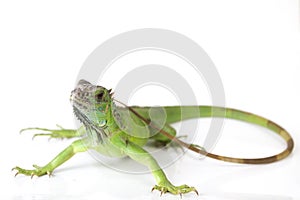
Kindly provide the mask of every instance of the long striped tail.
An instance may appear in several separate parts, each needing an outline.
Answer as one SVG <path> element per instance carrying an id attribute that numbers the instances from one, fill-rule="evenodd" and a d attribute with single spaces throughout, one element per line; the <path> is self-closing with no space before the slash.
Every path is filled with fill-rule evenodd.
<path id="1" fill-rule="evenodd" d="M 223 117 L 242 121 L 258 125 L 266 128 L 276 133 L 284 139 L 286 143 L 286 148 L 281 152 L 275 155 L 267 157 L 259 158 L 237 158 L 224 156 L 211 153 L 207 152 L 203 149 L 191 144 L 186 143 L 171 135 L 167 131 L 161 130 L 152 123 L 152 128 L 158 129 L 163 135 L 194 152 L 207 156 L 211 158 L 228 162 L 250 164 L 263 164 L 275 162 L 283 159 L 290 155 L 294 147 L 294 142 L 290 134 L 283 128 L 277 124 L 272 121 L 252 113 L 247 112 L 235 109 L 221 107 L 209 106 L 172 106 L 168 107 L 164 107 L 168 117 L 167 123 L 171 123 L 187 119 L 195 118 L 200 117 Z M 145 122 L 150 124 L 150 121 L 143 116 L 145 111 L 149 109 L 149 107 L 127 107 L 127 108 Z M 179 114 L 183 111 L 184 115 Z M 141 110 L 143 114 L 139 114 Z M 184 119 L 181 117 L 184 116 Z"/>

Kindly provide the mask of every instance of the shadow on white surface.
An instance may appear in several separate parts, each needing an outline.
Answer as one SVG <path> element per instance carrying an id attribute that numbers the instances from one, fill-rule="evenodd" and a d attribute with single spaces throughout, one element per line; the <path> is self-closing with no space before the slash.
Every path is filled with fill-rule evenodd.
<path id="1" fill-rule="evenodd" d="M 192 199 L 213 200 L 254 200 L 252 199 L 259 200 L 291 200 L 300 199 L 287 196 L 282 196 L 263 194 L 254 194 L 232 193 L 219 193 L 217 194 L 203 194 L 198 196 L 191 194 L 185 195 L 181 198 L 184 199 Z M 72 199 L 76 200 L 77 199 L 83 200 L 88 199 L 98 199 L 102 197 L 100 196 L 95 196 L 91 195 L 83 196 L 61 195 L 56 196 L 56 195 L 50 196 L 52 195 L 39 195 L 38 194 L 34 195 L 18 196 L 13 197 L 13 200 L 53 200 L 51 199 L 60 200 L 60 199 L 67 200 Z M 137 200 L 137 199 L 166 200 L 180 199 L 180 197 L 178 196 L 169 195 L 169 194 L 161 196 L 158 194 L 153 194 L 155 193 L 147 195 L 134 198 L 129 198 L 135 200 Z"/>

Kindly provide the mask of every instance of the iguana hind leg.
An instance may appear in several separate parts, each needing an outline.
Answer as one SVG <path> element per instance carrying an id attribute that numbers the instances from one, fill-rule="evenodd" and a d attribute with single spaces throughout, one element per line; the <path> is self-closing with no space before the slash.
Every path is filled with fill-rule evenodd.
<path id="1" fill-rule="evenodd" d="M 165 136 L 157 130 L 152 128 L 150 131 L 157 133 L 149 139 L 154 140 L 157 145 L 161 145 L 165 146 L 171 142 L 171 140 L 167 137 Z M 167 132 L 173 136 L 176 136 L 176 130 L 171 126 L 167 124 L 163 127 L 163 130 Z"/>
<path id="2" fill-rule="evenodd" d="M 12 169 L 17 171 L 16 175 L 21 174 L 27 175 L 32 177 L 35 176 L 40 176 L 47 175 L 45 174 L 51 175 L 54 169 L 55 169 L 62 164 L 68 160 L 74 155 L 79 152 L 83 152 L 87 150 L 86 141 L 85 143 L 84 139 L 80 139 L 75 141 L 69 146 L 60 153 L 51 161 L 49 163 L 42 167 L 36 166 L 38 165 L 34 165 L 32 166 L 36 169 L 28 170 L 19 167 L 15 167 Z"/>

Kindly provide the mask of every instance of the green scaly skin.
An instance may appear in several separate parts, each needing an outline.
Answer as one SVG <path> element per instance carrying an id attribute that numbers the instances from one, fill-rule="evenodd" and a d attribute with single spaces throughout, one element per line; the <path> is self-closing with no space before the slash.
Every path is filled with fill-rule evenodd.
<path id="1" fill-rule="evenodd" d="M 118 107 L 114 104 L 111 91 L 99 86 L 95 86 L 84 80 L 81 80 L 71 94 L 71 101 L 73 105 L 75 115 L 84 125 L 77 130 L 64 129 L 58 125 L 59 129 L 29 128 L 20 131 L 35 130 L 46 132 L 36 134 L 33 136 L 48 136 L 51 138 L 71 138 L 80 136 L 83 138 L 75 141 L 46 165 L 42 167 L 33 164 L 34 169 L 28 170 L 18 167 L 13 168 L 18 174 L 22 174 L 30 176 L 41 176 L 46 174 L 50 175 L 55 169 L 77 153 L 93 149 L 105 155 L 121 157 L 122 156 L 128 156 L 132 159 L 148 167 L 151 171 L 157 183 L 152 190 L 159 190 L 162 194 L 167 192 L 181 195 L 185 193 L 194 192 L 198 194 L 196 189 L 187 185 L 175 186 L 170 182 L 165 174 L 151 154 L 146 151 L 143 147 L 147 142 L 150 139 L 167 144 L 172 140 L 185 147 L 198 153 L 204 154 L 212 158 L 229 162 L 242 163 L 261 164 L 274 162 L 282 159 L 288 156 L 292 151 L 294 143 L 288 132 L 278 125 L 269 120 L 253 114 L 238 110 L 227 108 L 208 106 L 179 106 L 157 107 L 126 107 L 130 109 L 130 115 L 136 125 L 128 126 L 128 122 L 125 114 L 127 108 Z M 200 117 L 224 117 L 243 121 L 259 125 L 269 129 L 280 135 L 287 143 L 287 148 L 282 152 L 276 155 L 264 158 L 259 158 L 249 159 L 226 157 L 209 153 L 199 146 L 194 144 L 187 144 L 176 138 L 176 131 L 169 124 L 188 119 Z M 158 110 L 162 108 L 166 111 L 166 122 L 162 127 L 157 128 L 156 124 L 148 125 L 149 121 L 149 109 Z M 152 132 L 157 129 L 159 133 L 152 136 Z"/>

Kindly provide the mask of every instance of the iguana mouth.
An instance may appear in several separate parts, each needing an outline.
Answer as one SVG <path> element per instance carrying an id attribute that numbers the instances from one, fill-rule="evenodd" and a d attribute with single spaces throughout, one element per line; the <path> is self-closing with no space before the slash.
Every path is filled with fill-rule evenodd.
<path id="1" fill-rule="evenodd" d="M 86 127 L 87 131 L 91 134 L 96 132 L 97 140 L 98 142 L 102 142 L 104 138 L 108 136 L 104 129 L 108 126 L 105 125 L 107 119 L 99 119 L 92 117 L 99 112 L 99 105 L 104 104 L 109 100 L 111 96 L 110 91 L 103 87 L 94 85 L 84 80 L 80 80 L 77 85 L 75 89 L 71 93 L 70 100 L 73 107 L 74 114 L 81 123 Z M 99 124 L 105 122 L 103 126 Z M 106 107 L 108 107 L 108 103 Z"/>

